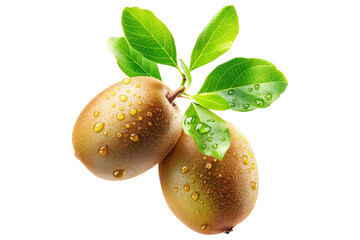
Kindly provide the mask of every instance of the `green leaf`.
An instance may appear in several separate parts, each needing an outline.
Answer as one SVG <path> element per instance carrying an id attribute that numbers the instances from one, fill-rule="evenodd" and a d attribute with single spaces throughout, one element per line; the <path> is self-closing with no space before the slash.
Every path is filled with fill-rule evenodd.
<path id="1" fill-rule="evenodd" d="M 184 132 L 193 138 L 199 149 L 203 154 L 208 155 L 214 156 L 220 160 L 223 158 L 231 143 L 231 139 L 229 131 L 225 121 L 209 110 L 195 103 L 191 103 L 191 104 L 185 113 L 183 119 L 183 128 Z"/>
<path id="2" fill-rule="evenodd" d="M 186 84 L 187 85 L 185 91 L 183 92 L 187 92 L 186 91 L 190 86 L 192 82 L 192 79 L 191 74 L 188 68 L 185 63 L 184 63 L 182 59 L 180 59 L 182 69 L 183 69 L 186 79 L 187 79 Z"/>
<path id="3" fill-rule="evenodd" d="M 113 37 L 108 40 L 108 49 L 111 53 L 115 55 L 118 65 L 123 72 L 129 77 L 144 76 L 148 76 L 156 78 L 161 80 L 160 73 L 157 64 L 145 58 L 129 45 L 124 37 L 119 38 Z"/>
<path id="4" fill-rule="evenodd" d="M 250 111 L 259 108 L 265 108 L 281 96 L 279 95 L 284 92 L 288 84 L 284 75 L 271 63 L 265 60 L 259 59 L 235 58 L 225 63 L 220 65 L 208 75 L 199 93 L 217 93 L 228 101 L 232 110 L 239 111 Z"/>
<path id="5" fill-rule="evenodd" d="M 201 93 L 203 94 L 198 94 L 192 97 L 201 105 L 209 109 L 216 110 L 226 110 L 230 108 L 228 101 L 221 96 L 215 93 Z"/>
<path id="6" fill-rule="evenodd" d="M 135 7 L 133 8 L 125 8 L 122 15 L 122 26 L 126 37 L 130 45 L 146 58 L 154 62 L 172 66 L 177 68 L 176 57 L 176 49 L 174 40 L 172 35 L 168 29 L 151 11 Z"/>
<path id="7" fill-rule="evenodd" d="M 237 35 L 239 30 L 238 17 L 234 6 L 227 6 L 218 12 L 205 28 L 202 32 L 198 38 L 195 46 L 192 53 L 191 58 L 190 71 L 202 66 L 214 60 L 223 54 L 230 49 Z"/>

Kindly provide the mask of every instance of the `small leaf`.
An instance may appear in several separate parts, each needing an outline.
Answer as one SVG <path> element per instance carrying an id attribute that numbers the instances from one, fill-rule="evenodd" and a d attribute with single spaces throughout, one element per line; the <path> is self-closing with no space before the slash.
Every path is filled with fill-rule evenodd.
<path id="1" fill-rule="evenodd" d="M 154 62 L 172 66 L 177 68 L 176 58 L 176 49 L 174 40 L 172 35 L 168 29 L 151 11 L 135 7 L 133 8 L 125 8 L 122 17 L 122 26 L 126 37 L 130 45 L 146 58 Z"/>
<path id="2" fill-rule="evenodd" d="M 188 68 L 185 63 L 184 63 L 182 59 L 180 59 L 182 69 L 183 69 L 186 79 L 187 79 L 186 84 L 187 85 L 185 91 L 183 92 L 187 92 L 186 91 L 190 86 L 192 82 L 192 79 L 191 74 Z"/>
<path id="3" fill-rule="evenodd" d="M 231 139 L 229 131 L 225 121 L 209 110 L 195 103 L 191 103 L 191 104 L 185 113 L 183 119 L 183 129 L 185 133 L 192 137 L 201 152 L 206 155 L 210 155 L 215 157 L 221 160 L 230 146 L 231 142 Z"/>
<path id="4" fill-rule="evenodd" d="M 230 49 L 237 35 L 239 30 L 238 17 L 234 6 L 227 6 L 218 12 L 205 28 L 202 32 L 198 38 L 195 46 L 192 53 L 191 58 L 190 71 L 202 66 L 214 60 L 223 54 Z"/>
<path id="5" fill-rule="evenodd" d="M 129 45 L 124 37 L 119 38 L 113 37 L 108 40 L 108 49 L 111 53 L 115 55 L 118 65 L 123 72 L 129 77 L 144 76 L 148 76 L 156 78 L 161 80 L 160 73 L 157 64 L 145 58 Z"/>
<path id="6" fill-rule="evenodd" d="M 284 75 L 271 63 L 265 60 L 259 59 L 236 58 L 220 65 L 208 75 L 199 93 L 214 93 L 218 94 L 227 100 L 232 110 L 245 112 L 253 110 L 257 108 L 265 108 L 281 96 L 279 95 L 284 92 L 288 84 Z"/>
<path id="7" fill-rule="evenodd" d="M 228 101 L 221 96 L 215 93 L 201 93 L 203 94 L 198 94 L 192 97 L 201 105 L 209 109 L 216 110 L 226 110 L 230 108 Z"/>

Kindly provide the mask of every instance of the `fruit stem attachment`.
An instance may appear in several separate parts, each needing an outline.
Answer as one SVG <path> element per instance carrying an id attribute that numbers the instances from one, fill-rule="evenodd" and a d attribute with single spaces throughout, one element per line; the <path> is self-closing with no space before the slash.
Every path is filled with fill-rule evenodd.
<path id="1" fill-rule="evenodd" d="M 185 86 L 179 86 L 175 91 L 166 95 L 167 98 L 171 105 L 173 102 L 180 94 L 184 92 L 185 88 Z"/>

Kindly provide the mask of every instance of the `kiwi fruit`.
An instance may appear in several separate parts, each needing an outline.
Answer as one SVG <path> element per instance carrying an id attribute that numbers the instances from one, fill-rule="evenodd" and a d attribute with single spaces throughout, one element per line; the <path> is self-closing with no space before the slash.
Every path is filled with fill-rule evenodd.
<path id="1" fill-rule="evenodd" d="M 73 132 L 73 145 L 76 157 L 95 175 L 101 178 L 111 180 L 125 180 L 136 176 L 146 171 L 164 159 L 177 142 L 182 132 L 181 119 L 181 113 L 174 100 L 176 96 L 169 88 L 160 81 L 151 77 L 136 77 L 132 78 L 126 78 L 122 81 L 111 86 L 100 93 L 84 108 L 77 120 Z"/>
<path id="2" fill-rule="evenodd" d="M 183 132 L 179 140 L 173 149 L 159 165 L 159 172 L 161 185 L 164 196 L 169 207 L 179 220 L 194 231 L 204 234 L 216 234 L 224 232 L 228 233 L 248 216 L 254 207 L 258 193 L 258 174 L 256 162 L 252 149 L 244 135 L 233 125 L 227 122 L 231 137 L 231 144 L 223 159 L 219 160 L 213 157 L 203 155 L 199 150 L 192 138 Z"/>

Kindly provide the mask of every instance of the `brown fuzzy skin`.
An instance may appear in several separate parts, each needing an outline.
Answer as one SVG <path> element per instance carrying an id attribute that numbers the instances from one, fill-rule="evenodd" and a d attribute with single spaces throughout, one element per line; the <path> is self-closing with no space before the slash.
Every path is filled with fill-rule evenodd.
<path id="1" fill-rule="evenodd" d="M 255 204 L 258 193 L 258 174 L 256 162 L 251 148 L 243 134 L 232 124 L 227 123 L 232 139 L 231 145 L 221 162 L 213 157 L 203 155 L 191 137 L 183 133 L 178 142 L 170 153 L 159 165 L 159 171 L 161 184 L 163 193 L 169 207 L 178 218 L 188 227 L 197 232 L 204 234 L 216 234 L 224 232 L 230 232 L 232 228 L 244 220 L 251 212 Z M 182 173 L 182 168 L 187 165 L 189 169 L 187 173 Z M 192 193 L 198 192 L 198 199 L 192 199 Z M 249 161 L 246 165 L 242 159 L 245 155 Z M 190 190 L 186 191 L 186 184 L 189 184 Z"/>
<path id="2" fill-rule="evenodd" d="M 95 175 L 101 178 L 112 180 L 125 180 L 136 176 L 148 170 L 162 160 L 174 146 L 179 138 L 182 130 L 181 123 L 181 113 L 178 106 L 172 104 L 167 100 L 166 96 L 171 90 L 159 80 L 149 77 L 136 77 L 131 79 L 130 83 L 126 83 L 126 79 L 109 87 L 96 96 L 84 109 L 79 116 L 74 128 L 73 135 L 73 145 L 77 158 Z M 105 123 L 103 129 L 98 133 L 93 130 L 96 123 Z M 99 148 L 107 145 L 107 152 L 103 155 L 99 154 Z M 138 141 L 131 141 L 131 135 L 135 133 L 138 137 Z M 122 113 L 126 116 L 123 120 L 118 120 L 117 115 Z M 123 177 L 121 173 L 114 177 L 114 171 L 123 170 Z M 123 102 L 120 98 L 121 95 L 126 95 L 127 99 Z M 135 116 L 130 114 L 131 108 L 136 110 Z M 99 116 L 94 116 L 95 112 L 99 112 Z M 129 123 L 129 129 L 125 126 Z M 117 136 L 121 133 L 121 137 Z"/>

